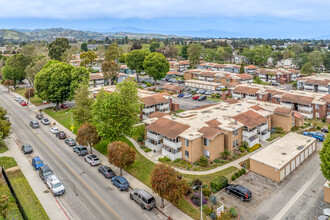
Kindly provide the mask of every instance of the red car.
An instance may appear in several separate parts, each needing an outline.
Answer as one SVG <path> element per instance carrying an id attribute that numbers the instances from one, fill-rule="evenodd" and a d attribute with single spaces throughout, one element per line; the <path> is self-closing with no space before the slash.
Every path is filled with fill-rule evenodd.
<path id="1" fill-rule="evenodd" d="M 68 108 L 68 105 L 64 104 L 61 104 L 60 107 L 64 109 Z"/>
<path id="2" fill-rule="evenodd" d="M 24 101 L 23 100 L 20 104 L 22 105 L 20 106 L 27 106 L 27 103 Z"/>
<path id="3" fill-rule="evenodd" d="M 197 100 L 199 97 L 199 95 L 196 95 L 192 97 L 193 100 Z"/>

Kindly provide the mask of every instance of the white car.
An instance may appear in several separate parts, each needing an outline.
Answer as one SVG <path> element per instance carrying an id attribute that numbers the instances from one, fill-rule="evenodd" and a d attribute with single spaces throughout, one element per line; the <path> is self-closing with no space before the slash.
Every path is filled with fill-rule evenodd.
<path id="1" fill-rule="evenodd" d="M 59 196 L 65 193 L 65 188 L 61 181 L 57 178 L 57 176 L 53 174 L 53 175 L 48 176 L 46 181 L 47 185 L 47 186 L 50 190 L 54 196 Z"/>
<path id="2" fill-rule="evenodd" d="M 19 96 L 15 96 L 17 97 L 14 97 L 14 100 L 20 103 L 20 102 L 24 100 Z"/>
<path id="3" fill-rule="evenodd" d="M 49 125 L 50 123 L 50 122 L 47 118 L 43 118 L 42 120 L 41 118 L 41 123 L 43 123 L 45 125 Z"/>
<path id="4" fill-rule="evenodd" d="M 51 133 L 55 134 L 59 132 L 58 128 L 56 127 L 50 127 L 50 129 Z"/>
<path id="5" fill-rule="evenodd" d="M 95 166 L 99 164 L 100 164 L 100 160 L 99 159 L 96 155 L 90 154 L 86 156 L 85 157 L 85 161 L 91 165 L 91 166 Z"/>

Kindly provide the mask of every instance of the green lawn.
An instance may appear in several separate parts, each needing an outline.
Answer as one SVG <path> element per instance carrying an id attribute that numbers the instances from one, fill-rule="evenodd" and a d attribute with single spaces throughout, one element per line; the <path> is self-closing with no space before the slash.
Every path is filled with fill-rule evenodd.
<path id="1" fill-rule="evenodd" d="M 4 166 L 5 170 L 6 169 L 17 166 L 17 164 L 15 160 L 13 159 L 15 158 L 9 157 L 0 157 L 0 167 Z"/>
<path id="2" fill-rule="evenodd" d="M 70 110 L 72 109 L 67 109 L 63 110 L 55 111 L 52 109 L 45 109 L 43 111 L 58 122 L 71 131 L 71 114 Z M 74 128 L 73 132 L 76 134 L 77 133 L 78 125 L 73 121 Z"/>
<path id="3" fill-rule="evenodd" d="M 5 144 L 1 144 L 1 141 L 0 144 L 0 153 L 3 153 L 7 151 L 8 149 L 6 145 Z"/>
<path id="4" fill-rule="evenodd" d="M 21 171 L 17 170 L 18 171 L 10 172 L 7 174 L 16 194 L 20 201 L 25 211 L 28 218 L 31 219 L 39 219 L 37 220 L 49 219 L 49 218 L 33 191 L 28 182 Z"/>
<path id="5" fill-rule="evenodd" d="M 313 124 L 321 128 L 322 128 L 326 125 L 328 125 L 320 119 L 312 118 L 314 119 L 305 119 L 305 122 L 307 122 L 311 124 L 311 125 Z"/>
<path id="6" fill-rule="evenodd" d="M 288 133 L 282 132 L 284 133 L 271 133 L 269 140 L 268 138 L 267 141 L 271 141 L 279 137 L 282 137 L 286 135 Z"/>
<path id="7" fill-rule="evenodd" d="M 145 124 L 133 127 L 133 129 L 131 137 L 136 140 L 140 137 L 142 136 L 143 138 L 145 134 L 145 125 L 143 125 Z"/>
<path id="8" fill-rule="evenodd" d="M 9 200 L 8 211 L 6 219 L 16 219 L 18 220 L 23 219 L 20 213 L 14 198 L 11 193 L 9 189 L 4 180 L 5 179 L 0 178 L 0 195 L 4 195 L 8 196 Z M 0 219 L 3 219 L 3 215 L 2 217 L 0 213 Z"/>
<path id="9" fill-rule="evenodd" d="M 37 96 L 33 96 L 35 97 L 30 98 L 30 100 L 34 105 L 38 106 L 42 104 L 43 100 Z M 14 90 L 14 92 L 19 94 L 20 95 L 25 98 L 25 94 L 24 96 L 26 89 L 27 88 L 16 88 L 18 89 Z"/>

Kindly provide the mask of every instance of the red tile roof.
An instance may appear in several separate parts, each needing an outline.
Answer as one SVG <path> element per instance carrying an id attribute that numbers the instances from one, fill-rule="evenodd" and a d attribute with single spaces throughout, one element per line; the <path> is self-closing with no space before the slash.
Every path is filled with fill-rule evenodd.
<path id="1" fill-rule="evenodd" d="M 253 65 L 248 65 L 246 66 L 245 67 L 245 68 L 250 69 L 257 69 L 257 67 Z"/>
<path id="2" fill-rule="evenodd" d="M 189 128 L 191 127 L 189 126 L 173 120 L 168 119 L 164 117 L 159 118 L 159 119 L 147 126 L 147 130 L 150 130 L 170 138 L 174 139 L 180 135 L 182 133 Z"/>
<path id="3" fill-rule="evenodd" d="M 293 110 L 285 108 L 279 107 L 277 107 L 274 111 L 274 113 L 284 115 L 291 115 L 292 111 Z"/>
<path id="4" fill-rule="evenodd" d="M 306 117 L 305 116 L 297 112 L 294 112 L 294 117 L 298 119 L 302 119 Z"/>
<path id="5" fill-rule="evenodd" d="M 160 112 L 156 111 L 158 112 L 154 112 L 149 115 L 148 114 L 148 118 L 159 118 L 170 115 L 170 114 L 162 112 Z"/>
<path id="6" fill-rule="evenodd" d="M 313 97 L 302 96 L 300 95 L 288 94 L 284 94 L 281 99 L 280 101 L 284 101 L 293 103 L 297 103 L 306 105 L 310 105 L 314 99 Z"/>
<path id="7" fill-rule="evenodd" d="M 219 127 L 217 126 L 221 125 L 221 123 L 215 119 L 211 120 L 204 123 L 208 125 L 211 127 Z"/>
<path id="8" fill-rule="evenodd" d="M 205 126 L 203 127 L 197 131 L 203 134 L 202 136 L 205 138 L 212 140 L 213 139 L 222 132 L 219 131 L 221 130 L 214 128 Z"/>
<path id="9" fill-rule="evenodd" d="M 232 118 L 243 124 L 249 128 L 252 128 L 257 127 L 257 126 L 267 122 L 268 121 L 267 118 L 266 118 L 252 110 L 249 110 L 249 111 L 242 113 L 233 117 Z"/>
<path id="10" fill-rule="evenodd" d="M 245 86 L 238 86 L 232 91 L 236 93 L 249 94 L 256 94 L 257 90 L 258 92 L 259 90 L 258 88 L 254 88 Z"/>
<path id="11" fill-rule="evenodd" d="M 253 78 L 250 74 L 244 73 L 243 74 L 239 74 L 236 76 L 242 79 L 253 79 Z"/>
<path id="12" fill-rule="evenodd" d="M 257 111 L 260 110 L 266 110 L 258 105 L 255 105 L 251 107 L 253 109 Z"/>
<path id="13" fill-rule="evenodd" d="M 168 102 L 170 101 L 164 97 L 160 95 L 156 94 L 157 95 L 148 96 L 143 98 L 143 102 L 145 106 L 149 106 L 158 104 Z"/>

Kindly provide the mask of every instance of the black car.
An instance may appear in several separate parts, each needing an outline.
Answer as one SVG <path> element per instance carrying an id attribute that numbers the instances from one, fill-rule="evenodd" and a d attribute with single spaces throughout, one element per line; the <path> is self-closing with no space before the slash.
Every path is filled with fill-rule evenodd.
<path id="1" fill-rule="evenodd" d="M 115 173 L 114 172 L 110 167 L 106 166 L 102 166 L 98 168 L 98 172 L 102 174 L 105 178 L 109 179 L 115 176 Z"/>
<path id="2" fill-rule="evenodd" d="M 321 132 L 325 133 L 329 133 L 329 132 L 328 128 L 324 127 L 326 128 L 322 128 L 321 131 Z"/>
<path id="3" fill-rule="evenodd" d="M 76 141 L 72 138 L 66 138 L 65 141 L 66 144 L 70 146 L 75 146 L 76 145 Z"/>
<path id="4" fill-rule="evenodd" d="M 206 100 L 208 98 L 205 96 L 201 96 L 196 100 L 201 101 Z"/>
<path id="5" fill-rule="evenodd" d="M 58 137 L 60 139 L 65 139 L 66 137 L 66 136 L 65 132 L 61 131 L 60 131 L 56 133 L 56 137 Z"/>
<path id="6" fill-rule="evenodd" d="M 183 84 L 185 82 L 182 80 L 178 80 L 178 84 Z"/>
<path id="7" fill-rule="evenodd" d="M 228 194 L 232 194 L 238 197 L 242 202 L 247 201 L 248 201 L 252 198 L 252 194 L 249 189 L 246 188 L 240 185 L 238 185 L 228 184 L 225 188 L 225 189 Z"/>
<path id="8" fill-rule="evenodd" d="M 37 114 L 36 117 L 39 121 L 40 120 L 44 118 L 45 117 L 41 114 Z"/>
<path id="9" fill-rule="evenodd" d="M 83 156 L 87 154 L 87 148 L 83 146 L 75 146 L 74 148 L 73 146 L 73 151 L 76 152 L 79 156 Z"/>
<path id="10" fill-rule="evenodd" d="M 24 153 L 25 154 L 29 154 L 33 152 L 32 146 L 28 144 L 25 144 L 21 146 L 21 148 Z"/>
<path id="11" fill-rule="evenodd" d="M 49 176 L 53 174 L 53 172 L 49 167 L 48 165 L 44 164 L 43 166 L 39 168 L 39 175 L 41 179 L 45 182 L 46 182 L 48 176 Z"/>
<path id="12" fill-rule="evenodd" d="M 34 128 L 39 128 L 39 124 L 38 121 L 31 121 L 30 124 L 31 127 Z"/>

